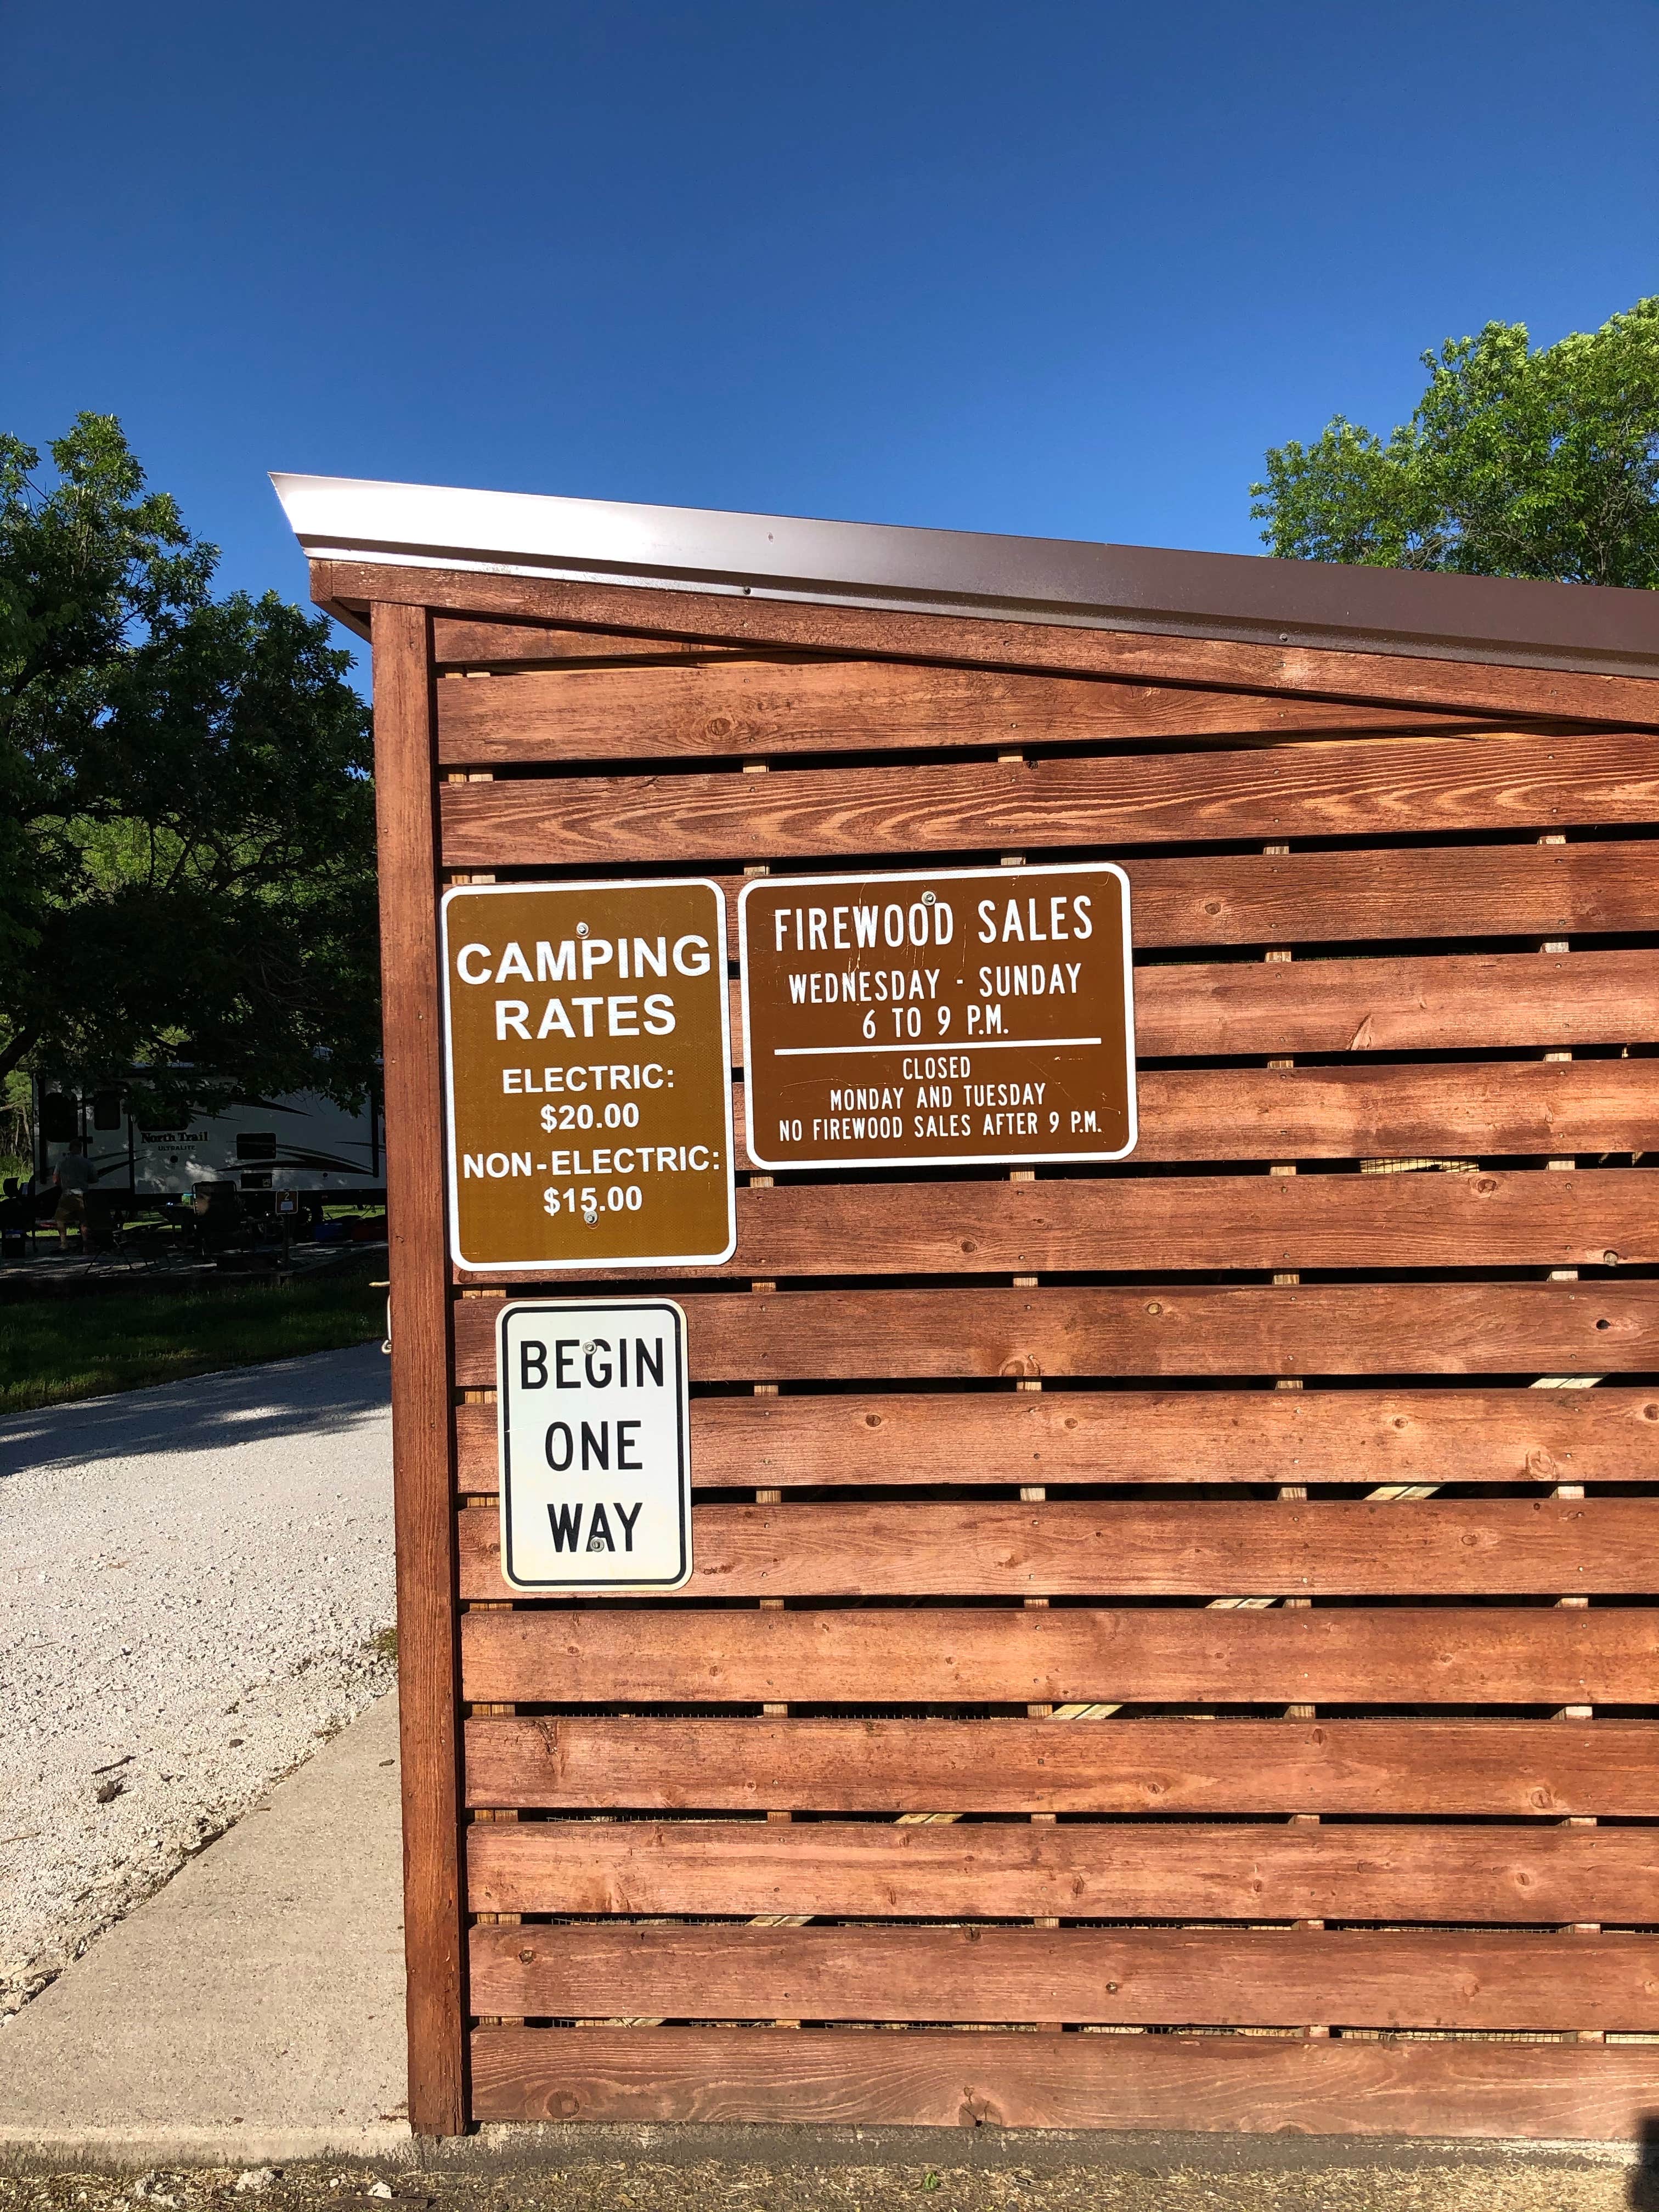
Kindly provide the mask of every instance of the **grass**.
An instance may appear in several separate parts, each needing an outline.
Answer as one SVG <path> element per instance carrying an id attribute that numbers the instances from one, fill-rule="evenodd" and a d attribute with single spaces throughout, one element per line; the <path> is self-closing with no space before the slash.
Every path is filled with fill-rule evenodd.
<path id="1" fill-rule="evenodd" d="M 313 1280 L 158 1293 L 138 1291 L 43 1297 L 0 1304 L 0 1415 L 130 1389 L 208 1372 L 350 1346 L 384 1334 L 386 1293 L 371 1286 L 372 1267 L 367 1263 Z"/>

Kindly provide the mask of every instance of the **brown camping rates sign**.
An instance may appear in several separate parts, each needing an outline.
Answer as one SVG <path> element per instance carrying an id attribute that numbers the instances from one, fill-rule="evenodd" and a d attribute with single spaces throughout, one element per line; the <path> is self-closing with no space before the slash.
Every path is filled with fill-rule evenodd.
<path id="1" fill-rule="evenodd" d="M 718 1264 L 736 1245 L 723 893 L 715 883 L 695 881 L 456 887 L 442 898 L 452 1257 L 478 1270 Z"/>
<path id="2" fill-rule="evenodd" d="M 757 879 L 744 886 L 738 903 L 749 1158 L 760 1168 L 862 1167 L 1118 1160 L 1136 1143 L 1128 883 L 1109 862 L 1067 866 Z"/>

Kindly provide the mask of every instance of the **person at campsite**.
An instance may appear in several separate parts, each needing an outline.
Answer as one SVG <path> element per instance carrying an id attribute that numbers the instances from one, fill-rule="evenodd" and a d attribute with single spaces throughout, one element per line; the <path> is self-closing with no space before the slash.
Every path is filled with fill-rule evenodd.
<path id="1" fill-rule="evenodd" d="M 60 1195 L 53 1218 L 58 1235 L 60 1253 L 66 1248 L 67 1235 L 72 1228 L 79 1234 L 83 1250 L 86 1245 L 87 1192 L 95 1180 L 95 1173 L 86 1156 L 85 1139 L 74 1139 L 58 1166 L 54 1179 Z"/>

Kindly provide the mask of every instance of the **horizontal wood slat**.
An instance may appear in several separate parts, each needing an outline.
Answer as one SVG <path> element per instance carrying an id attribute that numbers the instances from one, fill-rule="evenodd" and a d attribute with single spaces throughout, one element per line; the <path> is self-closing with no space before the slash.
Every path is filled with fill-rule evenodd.
<path id="1" fill-rule="evenodd" d="M 1659 2027 L 1659 1936 L 1496 1931 L 1262 1930 L 978 1927 L 477 1926 L 470 1943 L 471 2000 L 477 2012 L 509 2016 L 588 2015 L 605 2007 L 623 2014 L 943 2022 L 1079 2022 L 1169 2026 L 1290 2027 L 1317 2015 L 1335 2026 L 1650 2032 Z"/>
<path id="2" fill-rule="evenodd" d="M 1593 1152 L 1640 1147 L 1650 1133 L 1659 1133 L 1659 1060 L 1621 1060 L 1565 1063 L 1442 1063 L 1419 1069 L 1403 1066 L 1148 1072 L 1139 1081 L 1141 1111 L 1154 1125 L 1150 1144 L 1137 1147 L 1137 1157 L 1176 1159 L 1249 1157 L 1252 1145 L 1291 1146 L 1281 1157 L 1409 1156 L 1431 1137 L 1434 1146 L 1501 1152 Z M 1223 1139 L 1216 1125 L 1243 1117 L 1237 1134 Z"/>
<path id="3" fill-rule="evenodd" d="M 1370 1053 L 1638 1043 L 1659 1039 L 1659 965 L 1647 949 L 1548 954 L 1535 951 L 1401 958 L 1306 956 L 1293 964 L 1242 958 L 1211 963 L 1141 960 L 1133 975 L 1136 1050 L 1141 1061 L 1162 1058 L 1219 1059 L 1249 1054 Z M 741 1074 L 744 1044 L 740 985 L 734 978 L 728 988 L 729 1031 L 735 1069 Z"/>
<path id="4" fill-rule="evenodd" d="M 1551 1157 L 1638 1151 L 1659 1132 L 1659 1059 L 1630 1058 L 1297 1066 L 1141 1069 L 1137 1076 L 1139 1131 L 1134 1158 L 1137 1164 L 1403 1158 L 1445 1153 Z M 747 1085 L 739 1083 L 733 1091 L 734 1131 L 740 1149 L 747 1145 Z M 988 1142 L 1008 1133 L 992 1123 L 982 1131 Z M 525 1064 L 536 1068 L 537 1047 L 524 1048 Z M 905 1103 L 914 1111 L 916 1087 L 906 1085 Z M 975 1078 L 996 1073 L 975 1059 Z M 975 1128 L 991 1117 L 974 1109 Z"/>
<path id="5" fill-rule="evenodd" d="M 550 628 L 541 624 L 491 622 L 441 616 L 433 621 L 433 659 L 437 669 L 505 667 L 514 671 L 527 664 L 690 662 L 750 658 L 740 647 L 627 635 L 612 630 Z"/>
<path id="6" fill-rule="evenodd" d="M 1659 964 L 1647 950 L 1380 959 L 1304 958 L 1294 963 L 1141 963 L 1134 975 L 1136 1048 L 1141 1057 L 1214 1057 L 1259 1054 L 1400 1051 L 1645 1042 L 1659 1035 Z"/>
<path id="7" fill-rule="evenodd" d="M 1226 752 L 774 772 L 763 777 L 690 772 L 670 776 L 528 778 L 441 785 L 444 864 L 460 869 L 502 866 L 614 866 L 625 863 L 880 856 L 909 861 L 921 854 L 1291 837 L 1419 834 L 1437 831 L 1651 823 L 1659 814 L 1659 755 L 1650 735 L 1600 732 L 1581 737 L 1353 740 L 1346 744 L 1308 743 Z"/>
<path id="8" fill-rule="evenodd" d="M 1620 1280 L 1590 1284 L 1432 1283 L 1182 1289 L 1172 1287 L 785 1291 L 769 1297 L 710 1291 L 685 1294 L 690 1377 L 698 1382 L 1163 1376 L 1644 1372 L 1659 1365 L 1659 1282 Z M 462 1298 L 455 1306 L 455 1382 L 465 1388 L 495 1386 L 494 1302 Z"/>
<path id="9" fill-rule="evenodd" d="M 1234 959 L 1218 963 L 1139 962 L 1133 975 L 1136 1046 L 1139 1059 L 1236 1057 L 1249 1054 L 1322 1054 L 1643 1042 L 1659 1037 L 1659 969 L 1649 950 L 1359 958 L 1316 956 L 1290 963 Z M 740 1067 L 744 1043 L 739 986 L 730 989 L 730 1030 L 735 1064 Z"/>
<path id="10" fill-rule="evenodd" d="M 905 1698 L 925 1703 L 1196 1703 L 1224 1694 L 1230 1703 L 1534 1705 L 1645 1703 L 1659 1680 L 1659 1612 L 1647 1607 L 1579 1608 L 1080 1609 L 758 1610 L 721 1613 L 652 1611 L 472 1610 L 461 1621 L 463 1696 L 481 1702 L 573 1704 L 708 1702 L 869 1703 L 902 1683 Z"/>
<path id="11" fill-rule="evenodd" d="M 1644 677 L 1316 645 L 1284 636 L 1276 643 L 993 617 L 803 604 L 768 597 L 599 583 L 337 560 L 312 563 L 313 599 L 353 611 L 376 601 L 420 605 L 445 613 L 613 629 L 629 634 L 1057 673 L 1097 674 L 1132 681 L 1304 694 L 1502 715 L 1552 716 L 1659 727 L 1659 684 Z"/>
<path id="12" fill-rule="evenodd" d="M 1128 860 L 1134 943 L 1143 949 L 1474 937 L 1522 938 L 1650 930 L 1659 927 L 1658 853 L 1652 842 L 1594 841 L 1557 846 L 1527 844 Z M 736 956 L 735 896 L 742 878 L 726 879 L 732 955 Z"/>
<path id="13" fill-rule="evenodd" d="M 1511 1481 L 1591 1483 L 1659 1480 L 1659 1394 L 1606 1386 L 1590 1392 L 1327 1390 L 1176 1393 L 1046 1390 L 1041 1394 L 876 1395 L 697 1399 L 690 1407 L 692 1480 L 697 1488 L 1043 1482 L 1194 1484 L 1241 1481 L 1383 1484 Z M 466 1403 L 455 1408 L 459 1487 L 487 1494 L 498 1488 L 495 1407 Z"/>
<path id="14" fill-rule="evenodd" d="M 787 666 L 751 662 L 694 669 L 664 667 L 617 672 L 517 674 L 491 686 L 446 687 L 438 693 L 439 760 L 444 764 L 476 766 L 606 759 L 687 759 L 1002 744 L 1026 747 L 1061 743 L 1389 730 L 1419 732 L 1455 726 L 1455 718 L 1385 707 L 1364 707 L 1289 697 L 854 661 L 821 661 Z M 507 660 L 519 656 L 503 647 L 538 634 L 479 625 L 470 640 L 463 624 L 441 624 L 436 643 L 439 659 Z M 547 632 L 543 658 L 574 657 L 565 641 L 574 637 L 617 655 L 628 641 Z M 681 655 L 692 648 L 662 644 L 657 655 Z"/>
<path id="15" fill-rule="evenodd" d="M 1529 1170 L 1380 1176 L 1350 1174 L 1276 1177 L 1255 1175 L 915 1183 L 781 1184 L 737 1190 L 738 1249 L 723 1267 L 694 1271 L 699 1277 L 779 1279 L 860 1274 L 1121 1272 L 1187 1269 L 1346 1270 L 1519 1266 L 1573 1267 L 1659 1261 L 1659 1174 L 1641 1168 L 1565 1176 Z"/>
<path id="16" fill-rule="evenodd" d="M 1134 1156 L 1137 1164 L 1397 1157 L 1445 1152 L 1549 1156 L 1623 1151 L 1627 1158 L 1659 1133 L 1659 1059 L 1629 1059 L 1298 1066 L 1295 1068 L 1141 1069 L 1136 1079 L 1140 1130 Z M 734 1131 L 740 1147 L 747 1145 L 747 1089 L 738 1085 L 733 1095 Z"/>
<path id="17" fill-rule="evenodd" d="M 731 1262 L 706 1274 L 800 1279 L 870 1271 L 873 1255 L 885 1274 L 1151 1271 L 1157 1268 L 1340 1270 L 1534 1266 L 1547 1267 L 1650 1263 L 1659 1259 L 1659 1176 L 1641 1170 L 1588 1173 L 1572 1181 L 1524 1170 L 1415 1176 L 1306 1175 L 1052 1180 L 1034 1183 L 785 1185 L 738 1191 L 738 1247 Z"/>
<path id="18" fill-rule="evenodd" d="M 1649 931 L 1659 925 L 1656 848 L 1642 842 L 1597 842 L 1559 846 L 1474 847 L 1134 860 L 1126 864 L 1132 884 L 1133 940 L 1144 947 L 1299 944 L 1388 939 Z"/>
<path id="19" fill-rule="evenodd" d="M 932 1917 L 1399 1920 L 1555 1923 L 1642 1922 L 1650 1916 L 1659 1875 L 1659 1832 L 1642 1827 L 1413 1827 L 1395 1825 L 1007 1824 L 539 1820 L 475 1825 L 468 1829 L 469 1902 L 473 1911 L 600 1914 L 928 1914 Z"/>
<path id="20" fill-rule="evenodd" d="M 1659 930 L 1659 851 L 1653 842 L 1600 839 L 1542 846 L 1530 837 L 1517 843 L 1221 855 L 1125 856 L 1133 890 L 1133 936 L 1138 951 L 1371 942 L 1403 939 L 1503 938 L 1522 942 L 1528 957 L 1537 957 L 1538 938 Z M 727 897 L 728 954 L 737 958 L 736 900 L 745 878 L 714 872 Z"/>
<path id="21" fill-rule="evenodd" d="M 1187 2130 L 1636 2142 L 1659 2097 L 1659 2058 L 1650 2046 L 1379 2041 L 1275 2037 L 1076 2034 L 1061 2039 L 1024 2033 L 772 2029 L 542 2029 L 480 2028 L 471 2038 L 474 2113 L 481 2120 L 1036 2127 Z"/>
<path id="22" fill-rule="evenodd" d="M 917 1811 L 1189 1815 L 1325 1814 L 1559 1819 L 1577 1814 L 1637 1819 L 1659 1816 L 1659 1723 L 1645 1721 L 1170 1719 L 1051 1720 L 678 1719 L 547 1717 L 475 1719 L 466 1724 L 466 1791 L 470 1807 L 622 1811 L 724 1810 L 888 1814 Z"/>
<path id="23" fill-rule="evenodd" d="M 1636 1595 L 1650 1586 L 1659 1544 L 1659 1498 L 1600 1498 L 1593 1500 L 1526 1499 L 1284 1502 L 1093 1501 L 720 1504 L 694 1508 L 692 1596 L 754 1597 L 964 1596 L 1522 1595 L 1555 1591 Z M 464 1598 L 497 1599 L 512 1594 L 499 1576 L 497 1516 L 478 1507 L 460 1513 L 459 1577 Z"/>

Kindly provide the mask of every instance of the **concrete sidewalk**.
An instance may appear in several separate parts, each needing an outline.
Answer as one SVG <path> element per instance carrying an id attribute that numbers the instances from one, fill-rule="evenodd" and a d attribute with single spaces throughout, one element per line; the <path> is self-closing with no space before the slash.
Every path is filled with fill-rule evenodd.
<path id="1" fill-rule="evenodd" d="M 104 1936 L 0 2031 L 0 2161 L 68 2158 L 136 2167 L 202 2161 L 245 2165 L 331 2155 L 408 2155 L 396 1698 L 375 1704 L 157 1894 Z"/>

